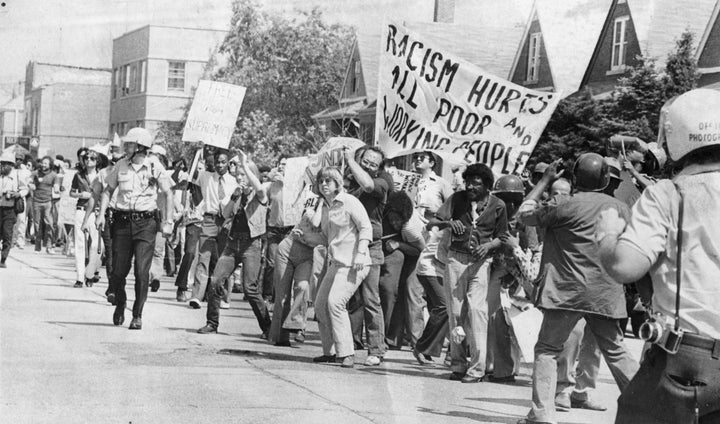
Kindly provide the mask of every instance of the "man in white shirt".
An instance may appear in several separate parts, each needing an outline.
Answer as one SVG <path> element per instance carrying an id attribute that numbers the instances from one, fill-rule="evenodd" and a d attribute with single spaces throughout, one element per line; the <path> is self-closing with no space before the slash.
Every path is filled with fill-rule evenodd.
<path id="1" fill-rule="evenodd" d="M 24 248 L 26 241 L 25 237 L 28 221 L 28 207 L 26 199 L 24 197 L 25 205 L 25 210 L 16 216 L 17 220 L 14 228 L 13 245 L 20 249 Z M 21 153 L 17 153 L 15 157 L 16 161 L 17 176 L 20 182 L 26 187 L 28 186 L 32 177 L 32 172 L 27 167 L 24 162 L 25 156 Z"/>
<path id="2" fill-rule="evenodd" d="M 228 173 L 228 162 L 229 158 L 227 152 L 223 150 L 219 150 L 215 153 L 214 172 L 206 171 L 198 171 L 193 182 L 201 188 L 203 199 L 203 221 L 198 224 L 201 229 L 199 244 L 198 257 L 192 294 L 189 304 L 194 309 L 200 309 L 200 302 L 204 296 L 207 286 L 208 278 L 211 274 L 210 266 L 217 261 L 220 230 L 224 221 L 222 210 L 229 202 L 232 194 L 238 186 L 235 178 Z"/>

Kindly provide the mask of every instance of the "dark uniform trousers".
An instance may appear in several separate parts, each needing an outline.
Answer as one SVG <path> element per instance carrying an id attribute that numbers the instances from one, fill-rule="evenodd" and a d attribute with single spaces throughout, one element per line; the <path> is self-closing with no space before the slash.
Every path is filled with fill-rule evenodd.
<path id="1" fill-rule="evenodd" d="M 135 295 L 135 300 L 133 306 L 133 318 L 141 318 L 144 305 L 147 298 L 149 282 L 150 267 L 152 262 L 158 224 L 155 217 L 137 215 L 136 213 L 115 213 L 112 230 L 113 240 L 112 247 L 113 263 L 111 277 L 111 285 L 116 291 L 117 307 L 125 306 L 127 298 L 125 288 L 127 276 L 130 270 L 134 256 Z"/>
<path id="2" fill-rule="evenodd" d="M 638 371 L 618 399 L 618 409 L 615 424 L 658 423 L 720 423 L 720 341 L 716 341 L 705 348 L 682 344 L 676 354 L 669 354 L 655 344 L 647 351 Z M 697 422 L 694 414 L 697 407 Z"/>
<path id="3" fill-rule="evenodd" d="M 14 206 L 9 206 L 5 207 L 0 207 L 0 240 L 2 243 L 1 261 L 4 263 L 9 254 L 9 252 L 12 246 L 12 239 L 14 226 L 16 222 L 16 215 L 14 210 Z"/>

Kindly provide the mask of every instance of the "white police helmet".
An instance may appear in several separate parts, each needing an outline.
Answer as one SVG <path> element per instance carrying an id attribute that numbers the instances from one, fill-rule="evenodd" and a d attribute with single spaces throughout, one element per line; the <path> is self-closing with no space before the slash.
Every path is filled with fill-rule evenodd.
<path id="1" fill-rule="evenodd" d="M 145 129 L 140 127 L 136 127 L 129 130 L 128 132 L 122 139 L 123 142 L 131 142 L 136 143 L 140 146 L 151 148 L 153 144 L 153 138 L 151 134 Z"/>
<path id="2" fill-rule="evenodd" d="M 693 151 L 707 146 L 720 145 L 720 92 L 712 89 L 694 89 L 667 101 L 661 110 L 659 122 L 658 147 L 662 148 L 666 143 L 671 160 L 677 161 Z"/>

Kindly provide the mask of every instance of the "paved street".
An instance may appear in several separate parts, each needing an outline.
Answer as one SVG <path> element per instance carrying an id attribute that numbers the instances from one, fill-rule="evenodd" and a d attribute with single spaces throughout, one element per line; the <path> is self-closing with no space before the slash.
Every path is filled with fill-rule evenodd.
<path id="1" fill-rule="evenodd" d="M 354 370 L 341 369 L 338 365 L 315 365 L 310 358 L 321 353 L 316 323 L 311 322 L 306 343 L 289 348 L 277 348 L 260 339 L 257 324 L 248 304 L 237 299 L 221 315 L 220 335 L 198 335 L 194 331 L 205 323 L 205 309 L 193 310 L 175 301 L 172 280 L 164 278 L 159 292 L 149 294 L 141 331 L 128 331 L 129 309 L 124 327 L 112 326 L 112 307 L 104 300 L 105 272 L 101 283 L 92 288 L 73 289 L 74 277 L 72 258 L 13 249 L 6 269 L 0 269 L 0 415 L 5 423 L 311 423 L 451 423 L 472 422 L 513 423 L 527 412 L 530 402 L 530 366 L 524 365 L 517 385 L 483 383 L 468 385 L 447 380 L 450 371 L 440 366 L 429 368 L 418 366 L 409 351 L 390 352 L 381 368 L 368 368 L 358 364 Z M 563 423 L 607 423 L 613 420 L 618 391 L 606 367 L 602 368 L 597 397 L 611 408 L 606 413 L 577 410 L 558 414 Z M 627 340 L 636 355 L 642 346 L 638 340 Z M 366 356 L 360 352 L 355 361 L 361 364 Z"/>

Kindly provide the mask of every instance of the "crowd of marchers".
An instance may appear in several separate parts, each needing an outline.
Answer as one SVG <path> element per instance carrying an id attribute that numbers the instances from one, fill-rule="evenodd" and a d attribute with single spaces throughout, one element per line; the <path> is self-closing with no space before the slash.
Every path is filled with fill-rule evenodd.
<path id="1" fill-rule="evenodd" d="M 522 356 L 513 317 L 533 311 L 542 316 L 534 352 L 532 408 L 523 422 L 557 422 L 556 412 L 579 408 L 602 411 L 608 408 L 592 397 L 603 356 L 621 392 L 616 422 L 715 422 L 720 416 L 720 315 L 715 312 L 720 289 L 711 276 L 720 275 L 720 233 L 712 217 L 720 205 L 720 141 L 704 134 L 700 124 L 717 121 L 720 92 L 694 89 L 662 106 L 659 141 L 648 143 L 628 137 L 609 140 L 607 154 L 583 153 L 565 170 L 561 160 L 535 164 L 527 175 L 495 175 L 484 163 L 469 163 L 453 170 L 454 178 L 442 178 L 442 158 L 430 150 L 412 154 L 412 169 L 420 175 L 416 193 L 397 190 L 388 169 L 393 164 L 377 146 L 344 151 L 343 167 L 324 166 L 313 178 L 314 202 L 308 202 L 298 222 L 284 222 L 283 183 L 287 158 L 281 157 L 274 167 L 258 166 L 243 152 L 202 146 L 202 154 L 169 162 L 167 153 L 144 128 L 132 128 L 119 143 L 80 149 L 69 195 L 77 200 L 74 225 L 57 227 L 57 204 L 65 164 L 48 157 L 37 161 L 7 152 L 0 159 L 0 228 L 2 232 L 2 268 L 13 245 L 22 248 L 28 238 L 51 254 L 56 245 L 74 246 L 77 288 L 98 283 L 101 264 L 107 269 L 107 299 L 114 307 L 113 324 L 123 325 L 129 300 L 125 288 L 128 271 L 135 269 L 131 329 L 140 330 L 148 291 L 158 291 L 162 274 L 175 277 L 176 299 L 196 309 L 206 308 L 206 319 L 198 334 L 216 333 L 232 293 L 242 293 L 255 315 L 262 338 L 281 348 L 304 341 L 311 307 L 317 320 L 322 350 L 312 361 L 354 368 L 356 350 L 368 349 L 364 366 L 381 367 L 387 350 L 401 350 L 406 344 L 419 365 L 442 363 L 449 368 L 449 379 L 465 383 L 514 383 Z M 630 318 L 632 331 L 648 340 L 640 363 L 629 353 L 622 339 Z M 677 171 L 673 179 L 659 179 L 669 153 Z"/>

